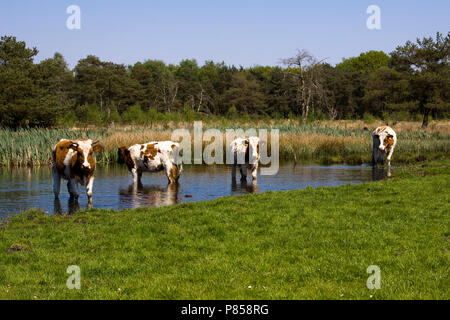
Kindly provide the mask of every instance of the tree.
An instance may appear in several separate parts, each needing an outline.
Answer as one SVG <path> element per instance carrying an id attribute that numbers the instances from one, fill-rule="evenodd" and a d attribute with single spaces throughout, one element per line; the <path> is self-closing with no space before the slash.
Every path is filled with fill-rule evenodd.
<path id="1" fill-rule="evenodd" d="M 351 104 L 352 86 L 348 72 L 342 70 L 337 68 L 334 68 L 328 64 L 322 64 L 321 74 L 322 82 L 326 99 L 323 99 L 324 102 L 323 111 L 330 119 L 343 118 L 354 111 L 350 108 Z"/>
<path id="2" fill-rule="evenodd" d="M 139 84 L 135 79 L 131 78 L 130 73 L 124 65 L 101 61 L 98 57 L 90 55 L 84 59 L 80 60 L 75 68 L 75 79 L 74 94 L 77 99 L 77 105 L 80 106 L 86 104 L 94 104 L 98 105 L 101 113 L 107 113 L 105 118 L 109 120 L 112 106 L 116 107 L 119 112 L 124 111 L 136 101 L 139 94 Z"/>
<path id="3" fill-rule="evenodd" d="M 286 71 L 292 81 L 295 100 L 295 104 L 297 107 L 297 113 L 301 113 L 302 121 L 306 122 L 311 108 L 314 113 L 314 107 L 317 102 L 324 102 L 323 99 L 326 99 L 321 81 L 321 63 L 319 62 L 305 50 L 300 50 L 295 57 L 284 59 L 282 62 L 288 67 Z"/>
<path id="4" fill-rule="evenodd" d="M 367 51 L 369 52 L 362 53 L 357 57 L 353 57 L 345 59 L 340 63 L 336 65 L 336 68 L 339 69 L 350 72 L 357 72 L 365 74 L 368 74 L 380 68 L 388 67 L 390 61 L 390 57 L 382 51 Z"/>
<path id="5" fill-rule="evenodd" d="M 385 112 L 402 108 L 403 107 L 408 107 L 408 104 L 401 104 L 410 96 L 408 82 L 403 74 L 393 69 L 387 68 L 380 68 L 369 75 L 367 84 L 364 90 L 364 94 L 363 101 L 369 106 L 370 114 L 380 116 Z"/>
<path id="6" fill-rule="evenodd" d="M 264 109 L 264 96 L 261 91 L 260 85 L 251 75 L 247 75 L 244 73 L 236 73 L 232 78 L 232 83 L 231 87 L 226 91 L 224 97 L 227 102 L 230 106 L 235 106 L 238 112 L 242 114 L 256 114 L 260 110 Z"/>
<path id="7" fill-rule="evenodd" d="M 61 118 L 66 111 L 67 113 L 74 104 L 74 102 L 70 95 L 70 91 L 73 85 L 73 73 L 69 70 L 66 62 L 61 54 L 55 53 L 53 58 L 46 59 L 42 61 L 36 66 L 37 84 L 40 92 L 41 102 L 45 109 L 49 109 L 52 114 L 52 118 L 55 117 Z"/>
<path id="8" fill-rule="evenodd" d="M 33 77 L 33 58 L 38 52 L 37 48 L 28 49 L 24 41 L 17 41 L 15 37 L 7 36 L 3 36 L 0 41 L 0 124 L 14 127 L 30 125 L 27 121 L 27 115 L 30 109 L 35 107 L 38 103 L 36 88 Z"/>
<path id="9" fill-rule="evenodd" d="M 412 93 L 411 98 L 413 102 L 417 101 L 419 112 L 423 115 L 422 128 L 428 127 L 428 119 L 431 112 L 439 110 L 447 110 L 450 106 L 449 94 L 450 88 L 450 73 L 449 69 L 450 45 L 450 31 L 445 37 L 438 32 L 435 39 L 431 37 L 416 40 L 416 44 L 409 41 L 402 46 L 398 46 L 391 54 L 393 68 L 406 75 L 409 81 Z"/>

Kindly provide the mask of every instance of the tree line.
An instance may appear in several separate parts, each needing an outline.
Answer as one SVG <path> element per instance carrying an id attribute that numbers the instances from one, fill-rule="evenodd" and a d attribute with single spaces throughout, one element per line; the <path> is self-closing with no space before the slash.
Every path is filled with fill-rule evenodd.
<path id="1" fill-rule="evenodd" d="M 157 60 L 148 60 L 127 66 L 101 60 L 92 54 L 80 60 L 72 71 L 61 54 L 55 53 L 54 57 L 35 63 L 34 58 L 38 52 L 37 48 L 28 48 L 25 42 L 19 41 L 13 36 L 2 36 L 0 42 L 0 126 L 12 127 L 53 126 L 80 124 L 108 125 L 112 123 L 146 123 L 177 114 L 181 119 L 199 116 L 236 118 L 241 117 L 296 118 L 304 122 L 314 119 L 370 119 L 374 117 L 387 120 L 395 117 L 403 120 L 420 119 L 423 127 L 427 127 L 429 117 L 446 118 L 450 116 L 450 100 L 449 33 L 445 36 L 441 33 L 401 45 L 388 55 L 381 51 L 370 51 L 344 60 L 335 66 L 319 60 L 305 50 L 299 50 L 295 56 L 280 60 L 280 66 L 257 66 L 245 68 L 207 61 L 201 66 L 194 60 L 185 59 L 176 65 Z"/>

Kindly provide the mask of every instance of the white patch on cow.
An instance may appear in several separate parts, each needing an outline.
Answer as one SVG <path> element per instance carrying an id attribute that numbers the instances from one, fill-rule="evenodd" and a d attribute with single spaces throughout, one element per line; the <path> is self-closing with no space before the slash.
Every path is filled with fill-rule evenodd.
<path id="1" fill-rule="evenodd" d="M 92 146 L 92 140 L 90 139 L 84 141 L 80 140 L 75 142 L 78 143 L 79 148 L 82 150 L 83 154 L 84 160 L 82 165 L 87 168 L 91 168 L 89 161 L 88 163 L 88 158 L 90 150 Z"/>

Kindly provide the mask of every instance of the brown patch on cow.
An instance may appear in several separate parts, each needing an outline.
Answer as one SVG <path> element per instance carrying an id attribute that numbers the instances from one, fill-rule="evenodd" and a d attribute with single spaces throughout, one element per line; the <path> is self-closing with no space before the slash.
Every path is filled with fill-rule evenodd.
<path id="1" fill-rule="evenodd" d="M 141 152 L 141 156 L 143 154 L 149 158 L 149 159 L 154 160 L 155 157 L 159 150 L 157 149 L 159 148 L 155 148 L 156 143 L 153 143 L 148 145 L 147 146 L 145 150 L 146 151 Z"/>
<path id="2" fill-rule="evenodd" d="M 156 143 L 151 143 L 153 144 L 148 144 L 145 150 L 140 152 L 140 157 L 143 158 L 143 162 L 146 167 L 148 168 L 148 162 L 155 159 L 155 157 L 160 150 L 159 149 L 155 147 Z"/>
<path id="3" fill-rule="evenodd" d="M 177 146 L 174 144 L 171 145 L 172 150 L 174 150 Z"/>
<path id="4" fill-rule="evenodd" d="M 127 146 L 123 146 L 119 148 L 118 149 L 118 163 L 123 164 L 121 163 L 125 163 L 130 171 L 135 167 L 135 164 L 132 158 L 131 159 L 131 154 Z"/>
<path id="5" fill-rule="evenodd" d="M 385 147 L 389 147 L 389 148 L 393 146 L 394 142 L 394 139 L 392 135 L 389 135 L 384 139 L 383 144 Z"/>
<path id="6" fill-rule="evenodd" d="M 75 151 L 77 151 L 77 147 L 78 145 L 74 142 L 70 140 L 63 140 L 59 142 L 58 142 L 54 149 L 52 154 L 53 162 L 55 165 L 59 174 L 64 176 L 64 170 L 65 168 L 64 161 L 67 155 L 70 150 Z M 76 162 L 76 157 L 72 157 L 72 163 L 74 159 Z"/>

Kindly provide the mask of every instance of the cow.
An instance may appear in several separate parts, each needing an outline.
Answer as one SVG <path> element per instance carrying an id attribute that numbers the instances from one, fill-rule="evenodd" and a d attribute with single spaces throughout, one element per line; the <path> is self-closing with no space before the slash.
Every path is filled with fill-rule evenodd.
<path id="1" fill-rule="evenodd" d="M 78 183 L 86 187 L 86 192 L 88 199 L 88 204 L 92 204 L 92 197 L 95 166 L 95 159 L 92 152 L 99 152 L 103 149 L 98 140 L 94 141 L 90 139 L 71 140 L 65 139 L 61 139 L 54 147 L 52 153 L 52 162 L 53 188 L 55 199 L 59 198 L 61 178 L 68 180 L 67 187 L 71 199 L 77 200 L 79 196 Z"/>
<path id="2" fill-rule="evenodd" d="M 373 163 L 375 166 L 378 162 L 378 151 L 380 154 L 380 158 L 382 166 L 384 163 L 384 155 L 386 152 L 387 156 L 388 166 L 392 165 L 391 164 L 391 160 L 393 152 L 397 142 L 397 138 L 396 134 L 393 129 L 388 126 L 377 127 L 372 133 L 373 143 Z"/>
<path id="3" fill-rule="evenodd" d="M 142 172 L 156 172 L 165 170 L 169 183 L 177 183 L 180 177 L 182 170 L 182 164 L 177 164 L 175 160 L 180 147 L 179 143 L 168 141 L 154 141 L 143 144 L 136 144 L 129 147 L 127 146 L 118 147 L 118 164 L 126 164 L 130 172 L 131 172 L 134 183 L 141 182 Z"/>
<path id="4" fill-rule="evenodd" d="M 252 178 L 255 182 L 257 179 L 257 173 L 258 165 L 260 157 L 259 150 L 259 144 L 260 146 L 259 138 L 255 136 L 252 136 L 247 138 L 237 138 L 231 142 L 230 147 L 229 145 L 231 155 L 233 156 L 232 171 L 232 179 L 235 180 L 236 176 L 236 165 L 240 165 L 241 180 L 246 180 L 247 174 L 247 168 L 251 170 Z"/>

